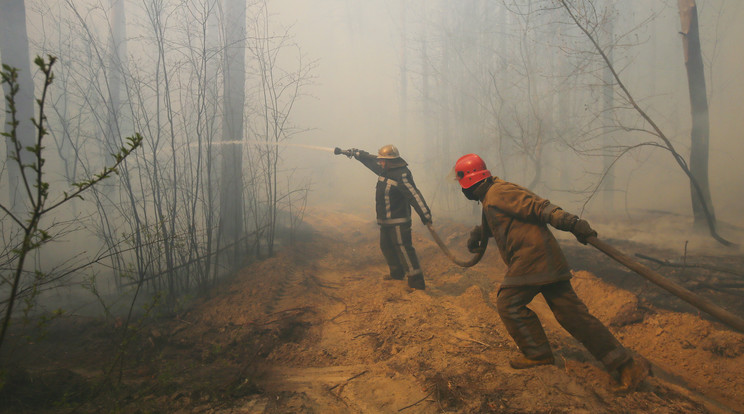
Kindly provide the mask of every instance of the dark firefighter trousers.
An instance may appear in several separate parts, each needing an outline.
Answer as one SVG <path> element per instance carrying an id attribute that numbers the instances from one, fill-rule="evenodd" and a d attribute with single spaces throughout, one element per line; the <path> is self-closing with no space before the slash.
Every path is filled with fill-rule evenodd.
<path id="1" fill-rule="evenodd" d="M 631 356 L 608 329 L 595 317 L 590 314 L 586 306 L 576 294 L 569 280 L 538 286 L 503 287 L 499 290 L 497 301 L 498 312 L 507 330 L 521 351 L 527 358 L 535 360 L 550 358 L 552 352 L 542 325 L 536 314 L 527 306 L 537 294 L 541 293 L 561 326 L 586 347 L 587 350 L 611 372 L 629 360 Z"/>
<path id="2" fill-rule="evenodd" d="M 411 222 L 401 224 L 380 226 L 380 247 L 382 252 L 389 267 L 391 278 L 401 280 L 406 276 L 410 279 L 424 278 L 416 252 L 412 244 Z"/>

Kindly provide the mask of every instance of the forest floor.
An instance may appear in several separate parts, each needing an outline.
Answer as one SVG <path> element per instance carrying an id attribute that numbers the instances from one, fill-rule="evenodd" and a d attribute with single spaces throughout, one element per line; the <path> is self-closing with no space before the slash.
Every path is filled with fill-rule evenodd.
<path id="1" fill-rule="evenodd" d="M 426 274 L 427 290 L 410 292 L 405 282 L 383 279 L 387 270 L 378 247 L 378 229 L 372 218 L 352 215 L 337 207 L 308 211 L 305 218 L 307 228 L 293 245 L 268 258 L 250 265 L 188 305 L 179 315 L 147 319 L 124 330 L 120 321 L 66 316 L 47 325 L 45 338 L 16 349 L 0 400 L 0 412 L 31 413 L 103 412 L 152 413 L 610 413 L 744 413 L 744 335 L 722 325 L 594 250 L 560 234 L 560 241 L 575 272 L 572 284 L 593 314 L 606 324 L 626 347 L 650 361 L 654 374 L 635 392 L 623 394 L 612 391 L 617 381 L 575 340 L 559 326 L 541 296 L 531 305 L 543 322 L 557 358 L 556 365 L 524 370 L 510 369 L 507 360 L 519 354 L 495 311 L 496 291 L 505 270 L 494 245 L 490 247 L 482 262 L 468 270 L 452 264 L 420 225 L 414 226 L 414 243 Z M 674 249 L 658 247 L 659 233 L 628 233 L 628 227 L 616 224 L 612 227 L 596 224 L 602 238 L 629 255 L 640 253 L 663 260 L 686 260 L 687 268 L 646 264 L 744 318 L 744 254 L 712 246 L 686 248 L 682 237 Z M 470 227 L 453 223 L 434 222 L 437 230 L 459 256 L 467 257 L 463 247 Z M 715 266 L 726 269 L 711 270 L 691 265 Z"/>

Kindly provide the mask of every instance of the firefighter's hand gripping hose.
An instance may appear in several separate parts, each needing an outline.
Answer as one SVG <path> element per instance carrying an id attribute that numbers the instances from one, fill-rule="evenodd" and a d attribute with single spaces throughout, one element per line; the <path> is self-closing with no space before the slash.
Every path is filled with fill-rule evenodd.
<path id="1" fill-rule="evenodd" d="M 481 241 L 480 248 L 474 256 L 468 260 L 462 260 L 456 257 L 448 248 L 433 228 L 432 223 L 428 222 L 426 225 L 432 236 L 443 252 L 457 265 L 463 267 L 471 267 L 478 263 L 484 255 L 488 241 L 488 237 L 484 237 Z"/>

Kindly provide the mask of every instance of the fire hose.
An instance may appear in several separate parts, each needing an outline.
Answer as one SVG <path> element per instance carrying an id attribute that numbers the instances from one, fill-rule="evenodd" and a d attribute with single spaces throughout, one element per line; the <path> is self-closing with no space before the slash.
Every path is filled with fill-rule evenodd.
<path id="1" fill-rule="evenodd" d="M 478 263 L 482 258 L 486 249 L 488 241 L 488 237 L 484 237 L 481 241 L 480 248 L 473 257 L 468 260 L 462 260 L 458 258 L 453 254 L 435 231 L 431 223 L 427 223 L 426 225 L 430 233 L 440 248 L 448 257 L 452 261 L 459 266 L 464 267 L 471 267 Z"/>
<path id="2" fill-rule="evenodd" d="M 702 297 L 669 280 L 660 274 L 627 256 L 613 247 L 595 237 L 588 237 L 587 242 L 600 251 L 652 282 L 685 301 L 716 318 L 725 324 L 741 332 L 744 332 L 744 319 L 737 316 L 718 306 L 709 300 Z"/>

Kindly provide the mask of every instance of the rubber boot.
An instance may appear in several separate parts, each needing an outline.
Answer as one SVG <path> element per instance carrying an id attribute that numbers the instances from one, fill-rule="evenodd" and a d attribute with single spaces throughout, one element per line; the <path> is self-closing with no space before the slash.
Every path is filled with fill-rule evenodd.
<path id="1" fill-rule="evenodd" d="M 423 275 L 419 273 L 415 275 L 407 277 L 408 285 L 411 289 L 425 290 L 425 283 Z"/>
<path id="2" fill-rule="evenodd" d="M 546 358 L 538 359 L 530 359 L 523 355 L 514 358 L 509 361 L 510 366 L 515 369 L 525 369 L 545 365 L 553 365 L 555 362 L 554 358 L 552 355 Z"/>
<path id="3" fill-rule="evenodd" d="M 618 369 L 620 376 L 620 384 L 614 391 L 624 393 L 636 390 L 641 383 L 650 375 L 650 367 L 647 361 L 646 361 L 641 358 L 634 358 L 624 364 Z"/>
<path id="4" fill-rule="evenodd" d="M 388 280 L 403 280 L 403 277 L 406 275 L 400 274 L 396 274 L 390 273 L 384 276 L 383 279 Z"/>

